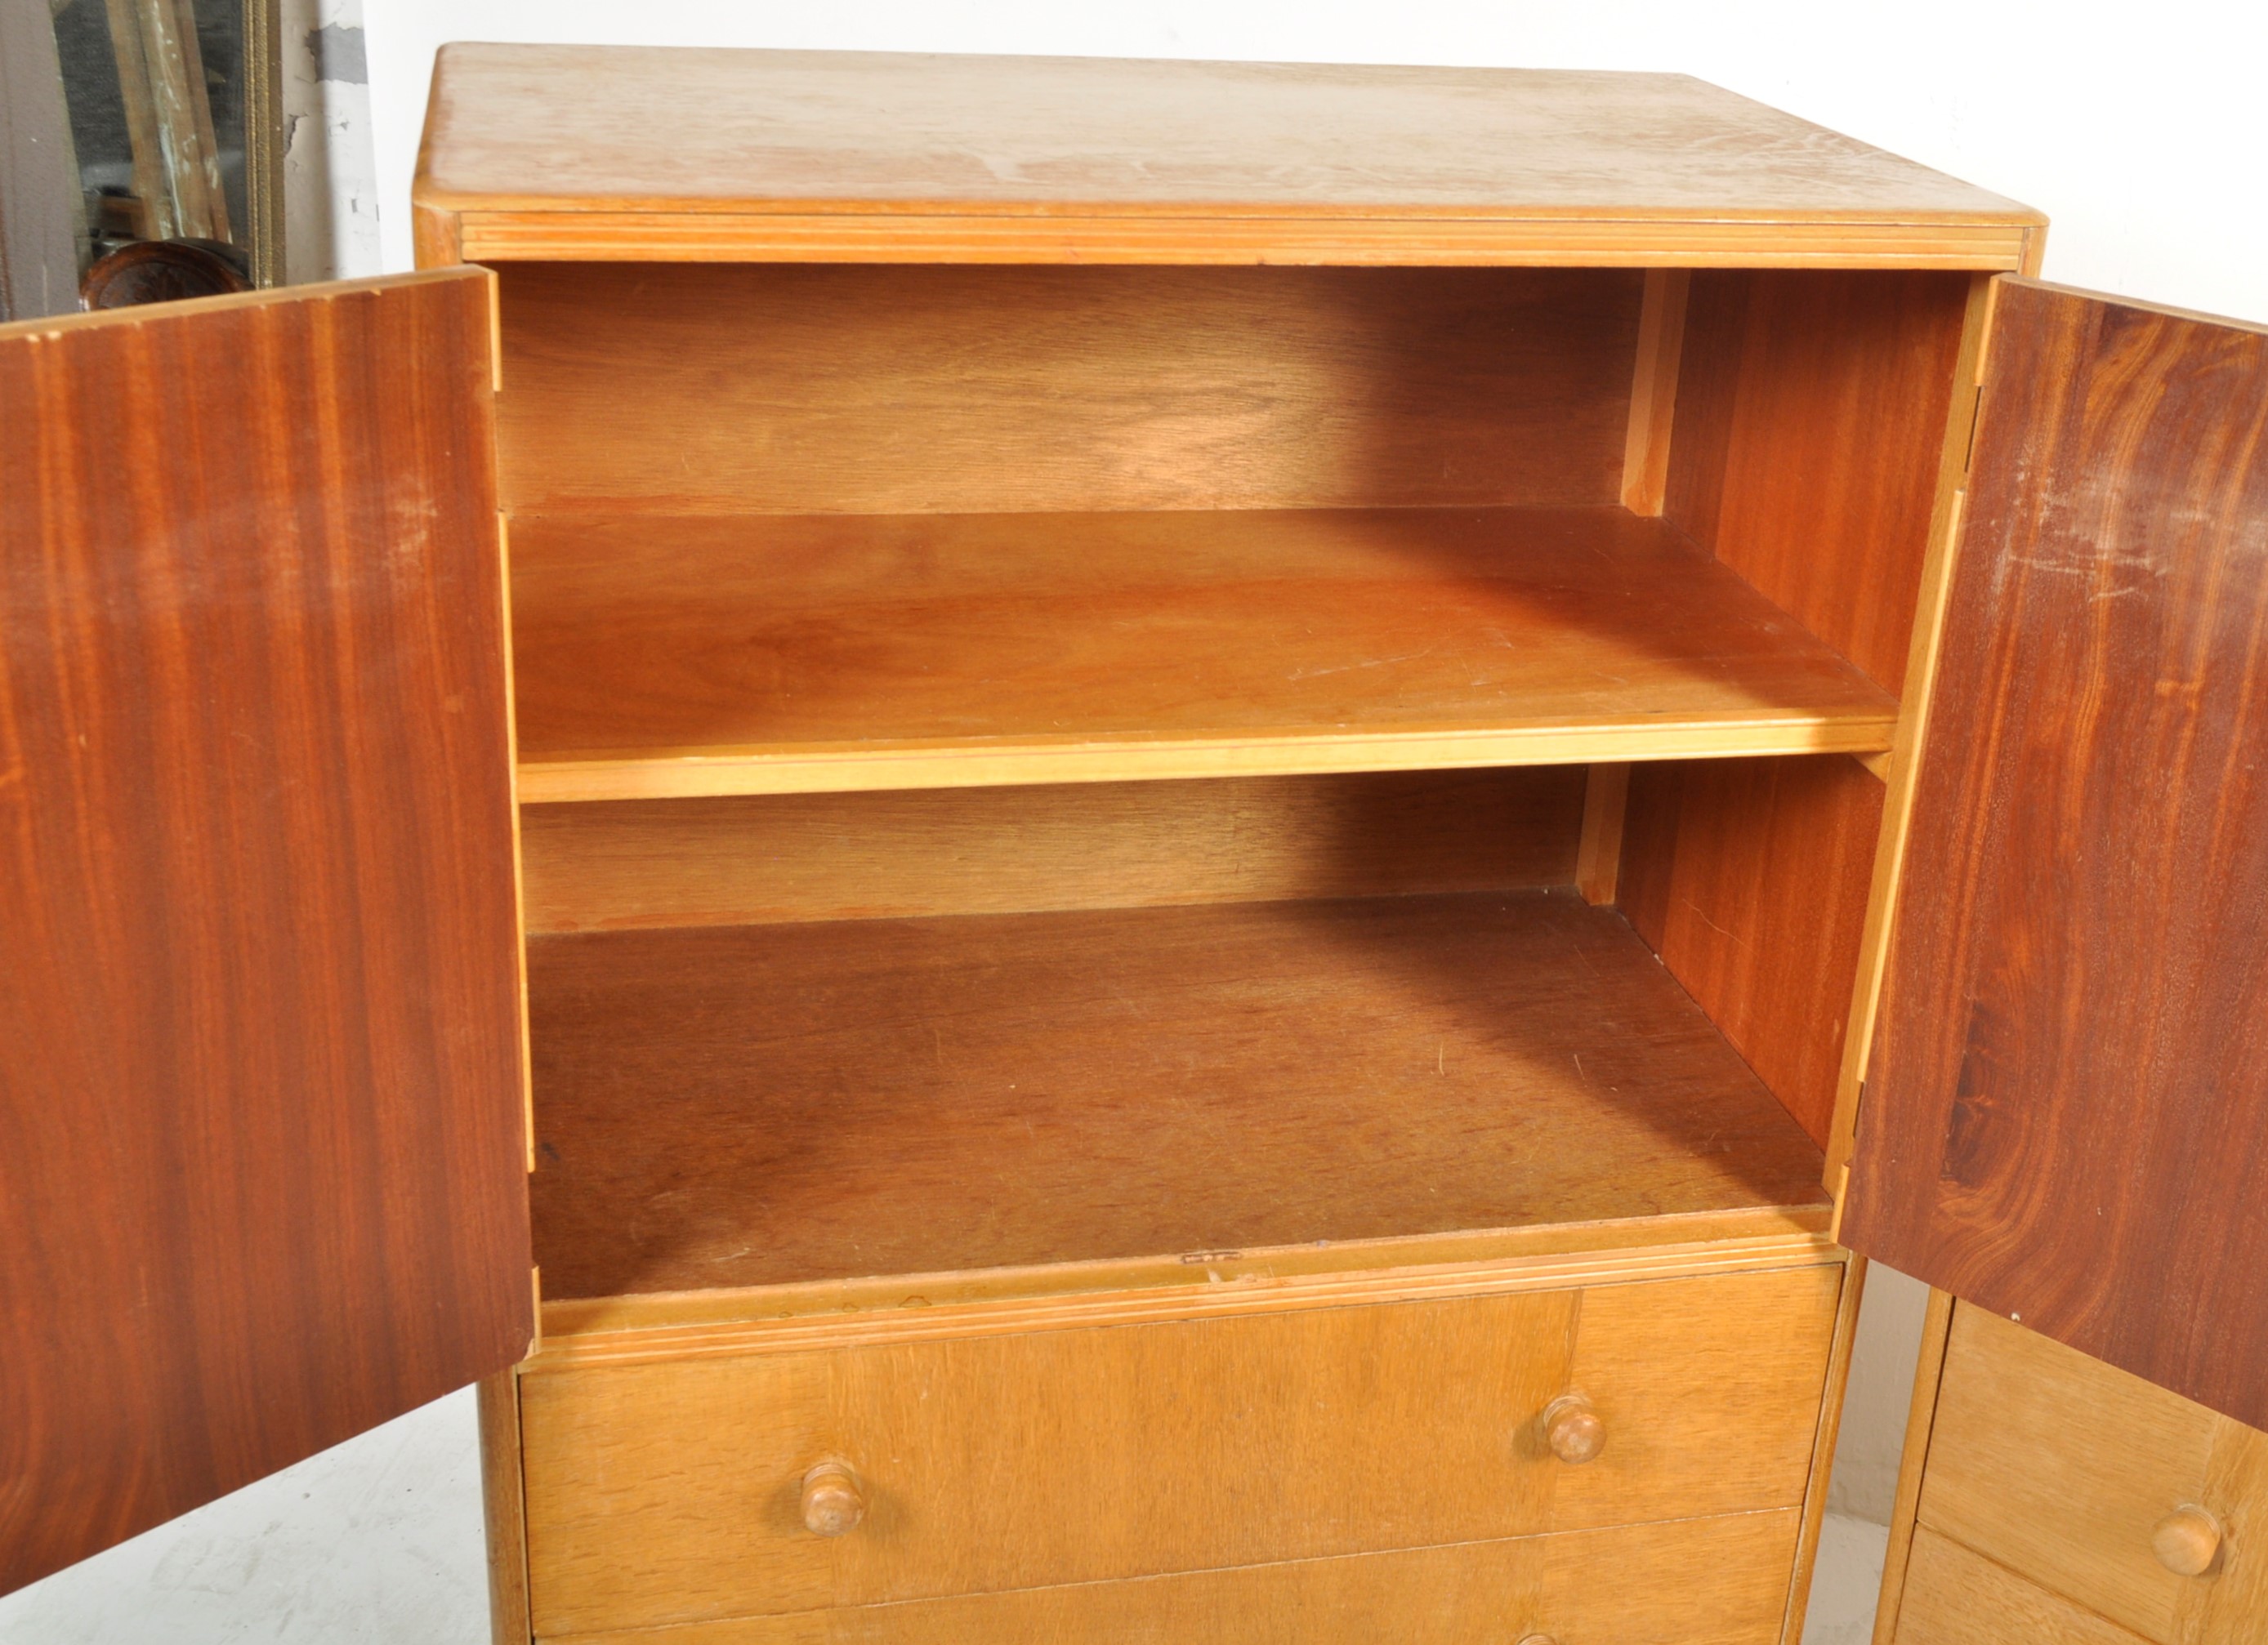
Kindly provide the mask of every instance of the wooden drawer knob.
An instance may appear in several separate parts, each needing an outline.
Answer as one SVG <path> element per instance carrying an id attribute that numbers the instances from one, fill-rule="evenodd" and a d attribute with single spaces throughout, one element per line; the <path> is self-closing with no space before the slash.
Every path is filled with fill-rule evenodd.
<path id="1" fill-rule="evenodd" d="M 1517 1645 L 1558 1645 L 1554 1636 L 1539 1632 L 1525 1634 L 1517 1641 Z"/>
<path id="2" fill-rule="evenodd" d="M 863 1518 L 865 1504 L 858 1477 L 845 1463 L 829 1459 L 816 1464 L 806 1472 L 802 1480 L 801 1508 L 804 1524 L 810 1531 L 822 1537 L 840 1536 L 855 1528 Z"/>
<path id="3" fill-rule="evenodd" d="M 1563 1462 L 1577 1465 L 1594 1460 L 1603 1450 L 1606 1436 L 1603 1422 L 1583 1395 L 1566 1393 L 1552 1400 L 1542 1415 L 1545 1436 L 1552 1453 Z"/>
<path id="4" fill-rule="evenodd" d="M 2152 1533 L 2152 1546 L 2158 1559 L 2169 1570 L 2183 1576 L 2202 1576 L 2214 1568 L 2221 1550 L 2224 1531 L 2213 1515 L 2201 1507 L 2184 1504 L 2160 1521 Z"/>

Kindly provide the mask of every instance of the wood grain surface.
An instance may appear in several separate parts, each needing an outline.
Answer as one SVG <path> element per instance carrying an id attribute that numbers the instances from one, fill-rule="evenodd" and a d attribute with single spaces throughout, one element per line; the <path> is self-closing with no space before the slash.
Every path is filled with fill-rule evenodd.
<path id="1" fill-rule="evenodd" d="M 1916 1518 L 1920 1537 L 1934 1531 L 1978 1552 L 2056 1594 L 2159 1645 L 2232 1645 L 2268 1636 L 2268 1436 L 1965 1303 L 1955 1310 Z M 2153 1549 L 2154 1530 L 2182 1508 L 2204 1510 L 2222 1531 L 2218 1563 L 2204 1576 L 2176 1575 Z"/>
<path id="2" fill-rule="evenodd" d="M 1690 270 L 1649 269 L 1645 275 L 1619 500 L 1634 513 L 1649 517 L 1660 516 L 1666 501 L 1668 470 L 1691 275 Z"/>
<path id="3" fill-rule="evenodd" d="M 509 264 L 499 272 L 505 393 L 499 406 L 501 488 L 515 513 L 635 508 L 684 512 L 884 513 L 1613 503 L 1619 496 L 1640 316 L 1642 275 L 1627 269 L 973 268 L 649 263 Z"/>
<path id="4" fill-rule="evenodd" d="M 1919 1526 L 1957 1540 L 2036 1583 L 2161 1645 L 2177 1645 L 2185 1580 L 2164 1569 L 2152 1552 L 2151 1531 L 2165 1515 L 2202 1495 L 2219 1419 L 2202 1407 L 1974 1306 L 1962 1305 L 1954 1315 L 1917 1520 Z"/>
<path id="5" fill-rule="evenodd" d="M 1942 1536 L 1925 1529 L 1917 1532 L 1894 1645 L 2146 1645 L 2143 1638 Z"/>
<path id="6" fill-rule="evenodd" d="M 1814 1140 L 1823 1142 L 1831 1119 L 1882 803 L 1883 784 L 1849 759 L 1823 756 L 1779 760 L 1659 762 L 1635 767 L 1625 826 L 1621 905 L 1634 928 Z"/>
<path id="7" fill-rule="evenodd" d="M 1528 1626 L 1549 1626 L 1567 1641 L 1614 1641 L 1618 1645 L 1765 1645 L 1777 1639 L 1795 1513 L 1785 1510 L 1097 1583 L 572 1636 L 578 1645 L 958 1645 L 973 1639 L 1005 1645 L 1050 1645 L 1067 1639 L 1207 1641 L 1226 1645 L 1363 1645 L 1386 1639 L 1535 1641 Z M 1647 1581 L 1601 1580 L 1601 1572 L 1641 1572 Z"/>
<path id="8" fill-rule="evenodd" d="M 546 1634 L 1081 1582 L 1793 1506 L 1805 1489 L 1843 1265 L 1834 1264 L 1648 1284 L 794 1354 L 721 1357 L 523 1377 L 529 1531 L 538 1632 Z M 868 1502 L 862 1524 L 839 1539 L 811 1537 L 799 1518 L 799 1483 L 812 1463 L 831 1456 L 857 1470 Z M 1572 1466 L 1552 1455 L 1543 1414 L 1571 1387 L 1589 1397 L 1609 1436 L 1597 1460 Z"/>
<path id="9" fill-rule="evenodd" d="M 1992 276 L 1972 275 L 1939 466 L 1939 483 L 1901 689 L 1898 726 L 1889 754 L 1860 757 L 1884 782 L 1881 826 L 1845 1035 L 1845 1055 L 1827 1145 L 1827 1180 L 1837 1197 L 1837 1218 L 1856 1136 L 1858 1110 L 1868 1058 L 1874 1045 L 1882 979 L 1927 728 L 1960 531 L 1982 388 L 1984 345 L 2000 283 Z"/>
<path id="10" fill-rule="evenodd" d="M 1963 274 L 1744 272 L 1697 274 L 1689 293 L 1665 513 L 1671 522 L 1887 688 L 1901 691 L 1935 510 L 1971 281 Z M 1884 802 L 1882 782 L 1845 760 L 1791 759 L 1643 765 L 1633 778 L 1625 826 L 1622 905 L 1668 966 L 1815 1140 L 1830 1135 L 1865 933 Z"/>
<path id="11" fill-rule="evenodd" d="M 530 939 L 540 1166 L 532 1182 L 546 1296 L 573 1297 L 1182 1253 L 1744 1207 L 1815 1204 L 1819 1154 L 1617 916 L 1565 892 L 609 933 Z"/>
<path id="12" fill-rule="evenodd" d="M 531 202 L 498 209 L 412 205 L 420 268 L 438 268 L 475 257 L 490 267 L 518 261 L 1045 264 L 1167 266 L 1528 267 L 1689 269 L 1705 268 L 1904 268 L 2017 271 L 2036 267 L 2037 231 L 2000 224 L 1915 224 L 1813 218 L 1760 222 L 1671 216 L 1604 220 L 1552 216 L 1406 219 L 1363 217 L 961 215 L 726 210 L 594 210 Z"/>
<path id="13" fill-rule="evenodd" d="M 482 1380 L 477 1385 L 477 1416 L 491 1637 L 494 1645 L 519 1645 L 532 1637 L 518 1378 L 515 1370 L 506 1370 Z"/>
<path id="14" fill-rule="evenodd" d="M 1748 271 L 1697 275 L 1689 297 L 1667 513 L 1678 526 L 1889 691 L 1902 692 L 1970 284 L 1964 274 L 1868 271 L 1847 273 Z"/>
<path id="15" fill-rule="evenodd" d="M 1586 784 L 1576 865 L 1576 886 L 1586 900 L 1597 906 L 1617 902 L 1631 767 L 1626 763 L 1602 763 L 1586 767 Z"/>
<path id="16" fill-rule="evenodd" d="M 1572 260 L 1608 265 L 1648 256 L 1674 263 L 1791 250 L 2014 267 L 2036 212 L 1770 108 L 1682 76 L 1048 58 L 457 44 L 440 53 L 415 196 L 423 215 L 461 215 L 468 255 L 542 256 L 546 251 L 766 260 L 799 253 L 838 261 L 892 254 L 939 261 L 983 254 L 1035 261 L 1341 261 L 1363 254 L 1409 261 L 1469 244 L 1502 262 L 1550 254 L 1587 226 L 1622 230 L 1620 258 L 1585 247 Z"/>
<path id="17" fill-rule="evenodd" d="M 905 1276 L 546 1300 L 542 1306 L 542 1340 L 526 1367 L 543 1370 L 752 1353 L 777 1353 L 1285 1311 L 1639 1282 L 1814 1265 L 1845 1254 L 1823 1232 L 1830 1208 L 1823 1201 L 1809 1206 L 1738 1208 L 1307 1245 L 1083 1261 Z"/>
<path id="18" fill-rule="evenodd" d="M 2246 1256 L 2268 1246 L 2268 333 L 2012 281 L 1999 297 L 1969 499 L 1844 1227 L 1852 1247 L 2243 1421 L 2268 1424 L 2268 1266 Z"/>
<path id="19" fill-rule="evenodd" d="M 2268 1434 L 2223 1417 L 2218 1426 L 2204 1487 L 2197 1500 L 2209 1509 L 2224 1531 L 2219 1566 L 2205 1580 L 2193 1582 L 2183 1597 L 2182 1613 L 2185 1645 L 2235 1645 L 2268 1636 Z"/>
<path id="20" fill-rule="evenodd" d="M 521 1031 L 501 574 L 490 456 L 490 282 L 464 272 L 39 322 L 0 329 L 0 1588 L 14 1587 L 516 1361 L 533 1328 L 521 1113 Z"/>
<path id="21" fill-rule="evenodd" d="M 1409 773 L 534 805 L 521 811 L 526 922 L 531 932 L 1023 912 L 1565 886 L 1573 880 L 1586 782 L 1580 767 L 1535 767 L 1501 771 Z"/>
<path id="22" fill-rule="evenodd" d="M 522 798 L 533 800 L 1498 764 L 1885 747 L 1896 717 L 1892 701 L 1726 568 L 1697 553 L 1668 527 L 1611 507 L 1580 510 L 1412 510 L 860 517 L 528 517 L 512 525 L 514 631 Z"/>

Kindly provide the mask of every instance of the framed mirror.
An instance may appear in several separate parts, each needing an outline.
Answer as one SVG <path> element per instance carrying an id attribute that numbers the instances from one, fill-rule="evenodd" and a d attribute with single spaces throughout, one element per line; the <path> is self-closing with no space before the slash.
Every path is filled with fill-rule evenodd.
<path id="1" fill-rule="evenodd" d="M 279 284 L 283 269 L 282 122 L 280 117 L 279 0 L 46 0 L 52 13 L 78 193 L 76 222 L 83 301 L 91 308 Z"/>

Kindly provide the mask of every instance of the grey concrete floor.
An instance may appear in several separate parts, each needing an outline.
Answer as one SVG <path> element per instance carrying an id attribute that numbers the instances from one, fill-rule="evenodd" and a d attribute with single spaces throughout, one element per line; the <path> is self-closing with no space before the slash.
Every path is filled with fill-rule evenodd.
<path id="1" fill-rule="evenodd" d="M 21 1645 L 488 1645 L 485 1560 L 473 1395 L 469 1390 L 452 1395 L 0 1600 L 0 1643 Z"/>

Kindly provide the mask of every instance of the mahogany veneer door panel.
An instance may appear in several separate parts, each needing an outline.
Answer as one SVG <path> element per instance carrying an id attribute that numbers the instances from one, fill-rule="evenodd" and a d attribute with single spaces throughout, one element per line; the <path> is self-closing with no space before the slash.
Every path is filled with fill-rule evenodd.
<path id="1" fill-rule="evenodd" d="M 532 1336 L 503 584 L 493 488 L 490 277 L 470 270 L 0 328 L 0 1590 L 28 1581 L 519 1359 Z"/>
<path id="2" fill-rule="evenodd" d="M 1998 293 L 1967 506 L 1844 1227 L 1853 1248 L 2249 1423 L 2268 1420 L 2268 333 L 2013 280 Z"/>

